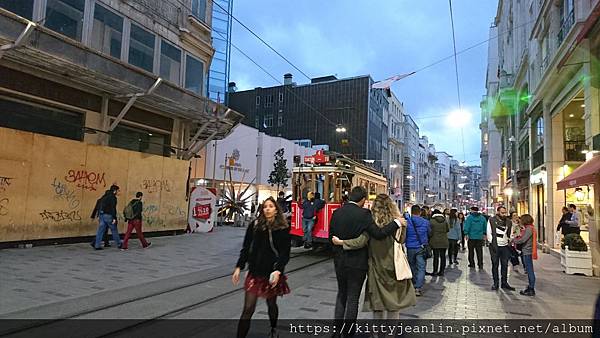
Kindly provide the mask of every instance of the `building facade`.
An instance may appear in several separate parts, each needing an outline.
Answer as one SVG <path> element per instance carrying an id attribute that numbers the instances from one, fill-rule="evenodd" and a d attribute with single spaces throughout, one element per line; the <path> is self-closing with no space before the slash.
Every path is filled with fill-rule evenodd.
<path id="1" fill-rule="evenodd" d="M 270 136 L 278 136 L 293 140 L 311 140 L 312 144 L 329 145 L 330 149 L 359 160 L 372 160 L 375 167 L 383 172 L 383 154 L 387 145 L 382 146 L 383 140 L 387 140 L 387 125 L 384 125 L 384 112 L 387 108 L 388 103 L 385 90 L 371 88 L 373 81 L 370 76 L 363 76 L 341 79 L 331 76 L 312 79 L 310 84 L 300 85 L 293 83 L 291 74 L 285 74 L 284 85 L 229 93 L 229 106 L 245 115 L 244 124 L 256 128 Z"/>
<path id="2" fill-rule="evenodd" d="M 182 227 L 185 222 L 187 174 L 188 160 L 196 155 L 209 140 L 226 136 L 243 117 L 234 111 L 207 99 L 204 95 L 207 71 L 214 51 L 211 42 L 211 3 L 203 0 L 126 2 L 111 0 L 24 0 L 0 2 L 0 130 L 3 139 L 0 154 L 0 175 L 15 183 L 0 189 L 3 211 L 0 216 L 0 237 L 4 241 L 16 241 L 93 235 L 97 225 L 86 216 L 101 193 L 113 183 L 119 184 L 126 199 L 139 190 L 144 192 L 147 204 L 154 206 L 145 212 L 150 232 Z"/>
<path id="3" fill-rule="evenodd" d="M 498 201 L 522 213 L 529 212 L 534 218 L 539 241 L 546 248 L 558 250 L 560 243 L 554 229 L 561 216 L 561 208 L 567 204 L 575 203 L 582 212 L 582 236 L 590 245 L 593 257 L 595 275 L 600 273 L 600 248 L 598 244 L 598 213 L 589 210 L 598 210 L 598 184 L 588 183 L 582 186 L 570 186 L 565 189 L 558 189 L 557 183 L 569 177 L 570 173 L 591 161 L 599 161 L 594 157 L 600 150 L 600 125 L 598 52 L 600 47 L 598 15 L 600 1 L 509 1 L 499 1 L 495 25 L 499 32 L 510 32 L 500 35 L 498 47 L 498 67 L 499 87 L 497 95 L 491 98 L 490 114 L 501 135 L 499 154 L 489 153 L 488 157 L 499 156 L 501 160 Z"/>
<path id="4" fill-rule="evenodd" d="M 208 97 L 215 102 L 227 104 L 227 95 L 230 71 L 231 42 L 232 16 L 228 14 L 233 12 L 233 0 L 213 0 L 212 11 L 212 44 L 215 51 L 210 67 L 207 82 Z"/>

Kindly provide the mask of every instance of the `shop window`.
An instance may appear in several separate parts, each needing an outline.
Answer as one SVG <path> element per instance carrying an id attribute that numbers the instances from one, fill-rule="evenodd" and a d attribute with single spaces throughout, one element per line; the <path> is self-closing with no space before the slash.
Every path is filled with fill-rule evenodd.
<path id="1" fill-rule="evenodd" d="M 161 43 L 160 73 L 160 77 L 164 79 L 172 82 L 179 85 L 180 83 L 181 57 L 181 50 L 168 43 L 163 40 Z"/>
<path id="2" fill-rule="evenodd" d="M 48 0 L 46 10 L 45 26 L 59 33 L 76 40 L 81 41 L 82 39 L 82 34 L 85 0 Z"/>
<path id="3" fill-rule="evenodd" d="M 199 20 L 205 22 L 206 16 L 206 0 L 192 0 L 192 15 L 198 19 Z"/>
<path id="4" fill-rule="evenodd" d="M 122 34 L 123 30 L 123 18 L 117 15 L 96 3 L 94 11 L 94 20 L 91 41 L 91 46 L 95 49 L 112 56 L 119 59 L 121 56 Z"/>
<path id="5" fill-rule="evenodd" d="M 0 0 L 0 8 L 3 8 L 20 16 L 27 19 L 32 20 L 33 12 L 33 6 L 34 0 Z"/>
<path id="6" fill-rule="evenodd" d="M 204 67 L 203 63 L 195 58 L 187 54 L 186 61 L 185 87 L 185 88 L 198 94 L 202 94 L 202 88 Z"/>
<path id="7" fill-rule="evenodd" d="M 164 156 L 170 156 L 170 137 L 171 136 L 120 124 L 111 132 L 109 145 L 113 147 L 146 153 Z"/>
<path id="8" fill-rule="evenodd" d="M 154 49 L 155 43 L 155 36 L 136 25 L 132 23 L 131 28 L 130 40 L 129 57 L 129 63 L 148 71 L 153 72 Z"/>
<path id="9" fill-rule="evenodd" d="M 21 101 L 5 99 L 0 97 L 0 126 L 3 127 L 58 137 L 81 141 L 83 137 L 84 118 L 83 114 L 68 111 Z"/>

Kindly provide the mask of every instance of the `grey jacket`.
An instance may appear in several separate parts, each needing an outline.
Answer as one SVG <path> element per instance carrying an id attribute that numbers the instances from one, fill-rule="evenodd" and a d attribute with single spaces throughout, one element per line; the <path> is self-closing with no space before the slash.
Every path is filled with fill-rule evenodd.
<path id="1" fill-rule="evenodd" d="M 514 239 L 514 243 L 517 244 L 522 244 L 522 254 L 525 255 L 532 255 L 533 253 L 533 240 L 535 240 L 533 237 L 533 232 L 531 227 L 527 226 L 526 228 L 525 226 L 525 231 L 522 237 L 516 238 Z"/>

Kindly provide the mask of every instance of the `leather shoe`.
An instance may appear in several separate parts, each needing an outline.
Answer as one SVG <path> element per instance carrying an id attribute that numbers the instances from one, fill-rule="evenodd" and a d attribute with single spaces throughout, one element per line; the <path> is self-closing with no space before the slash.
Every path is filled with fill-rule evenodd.
<path id="1" fill-rule="evenodd" d="M 516 289 L 508 284 L 505 284 L 501 285 L 501 288 L 505 290 L 513 291 L 517 290 Z"/>

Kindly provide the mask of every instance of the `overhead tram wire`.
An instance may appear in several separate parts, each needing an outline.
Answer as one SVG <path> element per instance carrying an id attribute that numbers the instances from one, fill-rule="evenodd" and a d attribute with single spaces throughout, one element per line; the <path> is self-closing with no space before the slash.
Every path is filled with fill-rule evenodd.
<path id="1" fill-rule="evenodd" d="M 458 67 L 456 45 L 455 29 L 453 15 L 452 0 L 449 0 L 449 6 L 451 23 L 454 58 L 456 85 L 458 102 L 458 106 L 459 112 L 462 112 L 461 101 L 460 85 Z M 463 157 L 463 162 L 466 161 L 465 149 L 464 134 L 464 128 L 465 127 L 461 126 L 461 138 Z"/>

